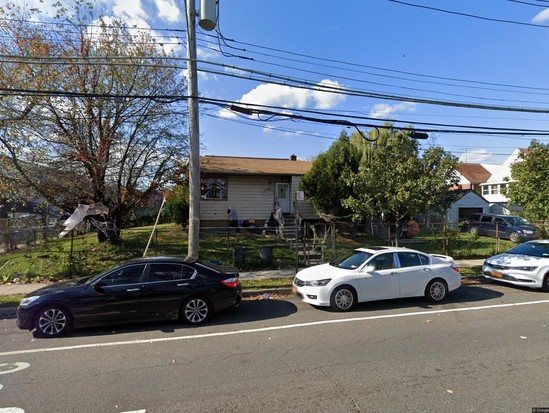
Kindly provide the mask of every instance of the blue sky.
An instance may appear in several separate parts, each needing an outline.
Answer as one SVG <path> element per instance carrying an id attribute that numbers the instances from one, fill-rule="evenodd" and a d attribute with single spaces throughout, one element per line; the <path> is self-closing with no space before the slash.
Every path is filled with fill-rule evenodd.
<path id="1" fill-rule="evenodd" d="M 199 72 L 199 90 L 202 97 L 230 101 L 282 107 L 288 110 L 307 109 L 325 112 L 324 118 L 343 113 L 380 119 L 369 123 L 382 123 L 383 119 L 481 127 L 549 130 L 549 114 L 473 109 L 334 94 L 268 83 L 266 75 L 355 90 L 441 101 L 529 109 L 549 109 L 549 27 L 535 27 L 527 24 L 549 25 L 549 2 L 540 0 L 513 1 L 509 0 L 402 0 L 407 3 L 483 17 L 475 18 L 412 6 L 388 0 L 307 1 L 283 0 L 220 0 L 217 32 L 198 31 L 199 69 L 207 69 L 218 73 Z M 301 159 L 310 159 L 327 149 L 344 128 L 337 126 L 276 118 L 236 116 L 215 106 L 201 105 L 201 153 L 213 155 L 287 158 L 294 153 Z M 511 137 L 434 132 L 422 145 L 439 144 L 466 162 L 500 163 L 517 147 L 528 147 L 531 136 Z M 115 0 L 101 3 L 105 10 L 132 23 L 157 29 L 185 29 L 184 2 L 169 0 Z M 250 77 L 250 70 L 266 74 L 259 81 L 234 77 Z M 185 47 L 174 45 L 176 52 L 185 56 Z M 524 24 L 497 22 L 489 19 L 507 20 Z M 538 140 L 549 143 L 549 138 L 541 136 Z M 47 8 L 47 3 L 40 3 L 40 8 Z"/>

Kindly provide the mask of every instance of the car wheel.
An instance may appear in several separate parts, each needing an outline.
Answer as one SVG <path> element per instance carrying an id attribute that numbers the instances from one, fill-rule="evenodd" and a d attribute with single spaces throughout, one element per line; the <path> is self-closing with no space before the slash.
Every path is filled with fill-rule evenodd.
<path id="1" fill-rule="evenodd" d="M 549 292 L 549 273 L 548 273 L 544 276 L 543 280 L 543 284 L 541 288 L 543 292 Z"/>
<path id="2" fill-rule="evenodd" d="M 519 243 L 521 241 L 521 237 L 518 233 L 514 232 L 511 232 L 509 235 L 509 240 L 515 243 Z"/>
<path id="3" fill-rule="evenodd" d="M 356 292 L 353 287 L 347 286 L 340 286 L 333 291 L 330 300 L 330 305 L 333 310 L 342 312 L 352 310 L 355 306 L 357 301 L 357 297 Z"/>
<path id="4" fill-rule="evenodd" d="M 42 308 L 37 314 L 35 322 L 36 334 L 38 337 L 49 338 L 59 337 L 67 333 L 72 328 L 72 317 L 69 311 L 60 306 L 50 305 Z"/>
<path id="5" fill-rule="evenodd" d="M 472 235 L 477 235 L 478 233 L 478 227 L 470 227 L 469 229 L 469 233 Z"/>
<path id="6" fill-rule="evenodd" d="M 197 325 L 203 323 L 208 320 L 211 314 L 212 310 L 211 304 L 205 298 L 199 297 L 191 297 L 184 302 L 181 308 L 181 318 L 186 322 L 190 324 Z"/>
<path id="7" fill-rule="evenodd" d="M 432 302 L 438 302 L 442 301 L 446 297 L 448 290 L 447 286 L 445 281 L 440 279 L 432 279 L 427 285 L 425 291 L 425 295 L 428 300 Z"/>

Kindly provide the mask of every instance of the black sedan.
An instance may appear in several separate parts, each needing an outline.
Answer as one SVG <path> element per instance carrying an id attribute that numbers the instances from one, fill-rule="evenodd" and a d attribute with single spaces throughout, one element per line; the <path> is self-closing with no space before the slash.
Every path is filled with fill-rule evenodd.
<path id="1" fill-rule="evenodd" d="M 159 319 L 181 319 L 190 324 L 195 325 L 208 321 L 213 312 L 237 305 L 241 299 L 242 291 L 238 271 L 234 268 L 223 268 L 214 264 L 197 261 L 191 262 L 178 257 L 149 257 L 130 261 L 100 275 L 52 285 L 38 290 L 23 298 L 17 310 L 17 324 L 20 329 L 36 330 L 35 335 L 42 337 L 56 337 L 64 334 L 74 327 L 97 325 L 102 325 Z"/>

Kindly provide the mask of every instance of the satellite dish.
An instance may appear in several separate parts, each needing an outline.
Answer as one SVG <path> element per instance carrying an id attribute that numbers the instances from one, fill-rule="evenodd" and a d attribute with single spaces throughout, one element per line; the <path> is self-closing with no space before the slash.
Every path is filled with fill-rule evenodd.
<path id="1" fill-rule="evenodd" d="M 200 4 L 199 25 L 202 29 L 209 31 L 213 30 L 216 26 L 217 15 L 216 14 L 216 0 L 201 0 Z"/>

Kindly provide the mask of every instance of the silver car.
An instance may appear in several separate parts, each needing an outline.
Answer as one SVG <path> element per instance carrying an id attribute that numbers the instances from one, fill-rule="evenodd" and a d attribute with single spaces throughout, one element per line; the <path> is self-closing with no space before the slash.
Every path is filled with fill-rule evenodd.
<path id="1" fill-rule="evenodd" d="M 533 240 L 521 244 L 511 249 L 505 253 L 496 255 L 485 260 L 483 264 L 483 275 L 487 278 L 515 285 L 533 288 L 539 288 L 545 291 L 549 292 L 549 240 Z"/>

